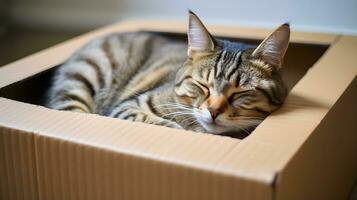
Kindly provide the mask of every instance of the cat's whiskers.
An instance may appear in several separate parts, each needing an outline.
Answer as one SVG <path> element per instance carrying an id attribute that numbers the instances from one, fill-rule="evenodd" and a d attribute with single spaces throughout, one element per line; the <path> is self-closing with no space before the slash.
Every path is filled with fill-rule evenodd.
<path id="1" fill-rule="evenodd" d="M 169 103 L 160 104 L 163 105 L 173 105 L 185 107 L 190 108 L 195 106 L 190 105 L 187 105 L 175 102 L 167 102 Z"/>
<path id="2" fill-rule="evenodd" d="M 161 106 L 161 108 L 164 108 L 169 110 L 170 109 L 175 110 L 179 110 L 179 109 L 183 110 L 187 110 L 192 111 L 192 109 L 188 108 L 181 107 L 177 106 L 171 106 L 165 105 L 167 106 Z"/>
<path id="3" fill-rule="evenodd" d="M 172 120 L 177 117 L 187 115 L 193 115 L 190 113 L 183 113 L 185 114 L 180 114 L 174 115 L 174 116 L 169 119 Z"/>
<path id="4" fill-rule="evenodd" d="M 194 125 L 198 126 L 199 123 L 198 122 L 195 118 L 191 123 L 188 124 L 188 126 Z"/>
<path id="5" fill-rule="evenodd" d="M 196 108 L 188 106 L 183 104 L 175 103 L 167 103 L 163 104 L 157 105 L 154 107 L 159 108 L 163 107 L 170 108 L 178 108 L 182 109 L 191 110 L 196 109 Z"/>
<path id="6" fill-rule="evenodd" d="M 177 112 L 173 112 L 175 113 L 181 111 L 186 111 L 186 112 L 188 111 L 192 113 L 193 114 L 195 114 L 195 111 L 197 108 L 187 106 L 187 105 L 176 103 L 164 103 L 166 104 L 161 104 L 154 107 L 160 108 L 164 108 L 169 111 L 171 110 L 175 110 Z M 172 113 L 171 111 L 170 113 Z"/>
<path id="7" fill-rule="evenodd" d="M 171 120 L 172 120 L 178 117 L 186 116 L 187 118 L 180 121 L 180 123 L 184 123 L 188 121 L 189 121 L 189 126 L 195 123 L 197 123 L 196 118 L 197 114 L 195 111 L 197 108 L 182 104 L 174 102 L 171 102 L 167 103 L 154 106 L 161 109 L 163 108 L 169 111 L 169 110 L 173 110 L 176 112 L 171 112 L 162 116 L 163 118 L 166 117 L 173 115 L 170 119 Z"/>
<path id="8" fill-rule="evenodd" d="M 189 123 L 188 125 L 192 125 L 192 124 L 198 121 L 197 120 L 195 117 L 189 117 L 189 118 L 182 120 L 181 123 L 185 123 L 186 121 L 193 120 L 190 122 Z"/>
<path id="9" fill-rule="evenodd" d="M 168 113 L 161 116 L 162 118 L 173 115 L 180 114 L 185 114 L 189 115 L 193 113 L 191 112 L 189 112 L 185 111 L 187 112 L 178 111 L 176 112 Z"/>
<path id="10" fill-rule="evenodd" d="M 169 119 L 171 120 L 175 119 L 177 117 L 182 116 L 186 116 L 184 115 L 189 116 L 191 116 L 195 113 L 189 112 L 172 112 L 174 113 L 169 113 L 162 116 L 162 118 L 168 117 L 171 116 L 173 116 Z"/>

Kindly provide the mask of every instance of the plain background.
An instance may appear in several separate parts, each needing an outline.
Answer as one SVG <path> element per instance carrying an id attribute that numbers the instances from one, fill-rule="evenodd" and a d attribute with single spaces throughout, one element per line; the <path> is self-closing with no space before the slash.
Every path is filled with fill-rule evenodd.
<path id="1" fill-rule="evenodd" d="M 222 24 L 228 26 L 241 26 L 267 28 L 273 28 L 285 22 L 290 22 L 293 31 L 323 32 L 340 34 L 357 35 L 357 0 L 214 0 L 141 0 L 0 0 L 0 52 L 0 66 L 80 34 L 118 21 L 131 19 L 187 20 L 187 10 L 192 9 L 206 24 Z"/>
<path id="2" fill-rule="evenodd" d="M 262 27 L 273 27 L 285 22 L 290 22 L 294 30 L 351 34 L 357 34 L 357 0 L 244 0 L 221 0 L 217 1 L 201 0 L 128 0 L 17 0 L 0 0 L 5 2 L 7 6 L 6 11 L 10 20 L 15 23 L 32 27 L 37 26 L 51 27 L 56 30 L 60 29 L 68 31 L 83 31 L 107 24 L 116 21 L 129 18 L 150 18 L 171 19 L 185 19 L 187 14 L 187 9 L 191 9 L 197 13 L 205 22 L 212 23 L 219 23 L 227 25 L 236 25 Z"/>

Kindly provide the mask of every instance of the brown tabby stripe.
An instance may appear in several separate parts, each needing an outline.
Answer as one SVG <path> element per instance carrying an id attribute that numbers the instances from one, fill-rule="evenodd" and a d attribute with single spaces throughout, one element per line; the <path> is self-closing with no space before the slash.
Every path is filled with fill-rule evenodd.
<path id="1" fill-rule="evenodd" d="M 234 101 L 238 98 L 242 96 L 246 96 L 245 95 L 244 93 L 251 92 L 247 90 L 248 91 L 244 91 L 236 92 L 232 93 L 228 98 L 228 102 L 232 103 Z M 246 95 L 249 96 L 249 95 L 250 94 Z"/>
<path id="2" fill-rule="evenodd" d="M 136 113 L 133 113 L 129 114 L 123 117 L 122 119 L 130 119 L 128 118 L 133 117 L 133 121 L 134 120 L 136 119 L 137 115 Z"/>
<path id="3" fill-rule="evenodd" d="M 148 116 L 145 114 L 143 114 L 143 117 L 141 121 L 144 122 L 146 121 Z"/>
<path id="4" fill-rule="evenodd" d="M 152 44 L 154 41 L 153 37 L 149 37 L 145 42 L 143 46 L 144 47 L 146 48 L 146 53 L 143 54 L 141 59 L 142 64 L 141 64 L 132 71 L 130 75 L 128 75 L 126 82 L 129 83 L 130 83 L 135 76 L 135 74 L 137 74 L 141 71 L 143 66 L 144 66 L 144 63 L 150 55 L 151 47 L 152 49 Z M 160 68 L 160 66 L 163 66 L 170 62 L 170 60 L 165 60 L 159 63 L 159 64 L 155 64 L 158 62 L 153 59 L 152 63 L 148 64 L 149 63 L 145 63 L 145 65 L 154 65 L 154 63 L 156 67 Z M 141 94 L 154 88 L 152 87 L 153 88 L 148 88 L 145 91 L 141 92 Z M 163 79 L 158 82 L 159 85 L 166 80 L 164 79 Z M 140 92 L 139 90 L 136 94 L 137 97 Z M 116 91 L 120 91 L 119 89 L 115 89 Z M 112 79 L 115 80 L 115 78 Z M 131 46 L 133 45 L 128 45 Z"/>
<path id="5" fill-rule="evenodd" d="M 106 56 L 109 60 L 112 70 L 113 71 L 118 68 L 119 64 L 117 62 L 114 57 L 114 53 L 112 51 L 111 46 L 109 42 L 109 39 L 106 39 L 103 43 L 101 47 L 104 52 Z"/>
<path id="6" fill-rule="evenodd" d="M 135 102 L 139 108 L 140 106 L 140 102 L 137 95 L 132 97 L 131 98 L 126 100 L 127 101 L 135 101 Z M 122 101 L 121 103 L 123 103 Z"/>
<path id="7" fill-rule="evenodd" d="M 223 59 L 223 61 L 227 60 L 227 57 L 229 53 L 226 51 L 225 50 L 223 57 L 222 61 Z"/>
<path id="8" fill-rule="evenodd" d="M 130 96 L 121 100 L 119 103 L 119 105 L 124 102 L 126 102 L 134 99 L 134 97 L 137 104 L 138 105 L 140 106 L 140 102 L 138 98 L 140 96 L 146 93 L 151 91 L 152 90 L 156 88 L 154 87 L 149 87 L 145 89 L 144 90 L 135 92 L 135 94 L 132 94 L 136 96 Z"/>
<path id="9" fill-rule="evenodd" d="M 236 65 L 233 65 L 233 69 L 230 70 L 228 75 L 227 76 L 227 80 L 230 80 L 232 75 L 237 72 L 238 68 L 241 64 L 242 60 L 241 59 L 241 55 L 240 51 L 237 55 L 236 53 L 236 57 L 238 54 L 238 59 L 237 57 L 238 61 L 234 64 Z"/>
<path id="10" fill-rule="evenodd" d="M 240 84 L 241 78 L 240 74 L 238 74 L 235 81 L 235 87 L 238 87 Z"/>
<path id="11" fill-rule="evenodd" d="M 185 98 L 189 98 L 194 99 L 194 97 L 186 95 L 187 94 L 178 95 L 177 93 L 177 96 Z"/>
<path id="12" fill-rule="evenodd" d="M 204 78 L 203 71 L 204 73 L 204 68 L 200 68 L 198 74 L 199 78 L 202 79 Z"/>
<path id="13" fill-rule="evenodd" d="M 228 67 L 229 66 L 231 67 L 232 65 L 233 67 L 235 66 L 231 64 L 235 62 L 236 62 L 238 55 L 240 52 L 229 52 L 228 54 L 228 58 L 226 62 Z M 227 71 L 231 68 L 228 68 L 224 71 Z M 230 65 L 228 65 L 229 63 Z"/>
<path id="14" fill-rule="evenodd" d="M 212 71 L 211 67 L 210 69 L 206 70 L 209 71 L 207 73 L 206 78 L 207 84 L 209 82 L 209 78 Z"/>
<path id="15" fill-rule="evenodd" d="M 263 76 L 270 77 L 271 77 L 271 70 L 267 69 L 269 68 L 260 67 L 255 68 L 258 70 L 263 74 L 265 75 Z"/>
<path id="16" fill-rule="evenodd" d="M 130 113 L 121 118 L 124 119 L 128 119 L 132 117 L 135 121 L 135 119 L 137 116 L 137 114 L 135 113 Z"/>
<path id="17" fill-rule="evenodd" d="M 200 82 L 196 81 L 197 84 L 206 89 L 204 90 L 207 90 L 208 94 L 208 97 L 210 95 L 210 91 L 208 87 L 209 86 L 207 86 Z"/>
<path id="18" fill-rule="evenodd" d="M 265 115 L 269 115 L 270 113 L 262 109 L 257 107 L 251 108 L 247 108 L 246 106 L 242 105 L 239 107 L 245 110 L 254 110 Z"/>
<path id="19" fill-rule="evenodd" d="M 125 49 L 127 49 L 128 55 L 128 57 L 131 57 L 133 54 L 134 49 L 134 45 L 130 45 Z M 119 38 L 118 39 L 119 41 Z"/>
<path id="20" fill-rule="evenodd" d="M 68 79 L 73 80 L 79 81 L 79 82 L 83 83 L 90 94 L 92 96 L 96 95 L 95 94 L 95 88 L 93 84 L 86 78 L 82 75 L 78 73 L 72 73 L 67 75 Z"/>
<path id="21" fill-rule="evenodd" d="M 204 101 L 209 98 L 210 94 L 210 91 L 208 87 L 200 82 L 196 81 L 197 85 L 198 84 L 197 86 L 200 90 L 202 93 L 200 94 L 204 95 L 205 95 L 205 96 L 203 100 Z M 207 95 L 206 96 L 204 90 L 201 88 L 203 88 L 207 91 Z"/>
<path id="22" fill-rule="evenodd" d="M 142 95 L 138 93 L 135 93 L 135 96 L 131 96 L 127 98 L 122 100 L 119 102 L 114 106 L 113 106 L 114 108 L 119 106 L 124 103 L 130 102 L 131 101 L 135 101 L 135 102 L 140 108 L 140 102 L 138 98 L 138 96 Z"/>
<path id="23" fill-rule="evenodd" d="M 179 87 L 183 82 L 184 81 L 187 79 L 191 79 L 193 77 L 189 75 L 188 75 L 184 77 L 179 81 L 179 82 L 175 84 L 175 87 Z"/>
<path id="24" fill-rule="evenodd" d="M 271 88 L 271 92 L 274 99 L 276 99 L 279 103 L 280 106 L 282 104 L 280 100 L 279 101 L 280 97 L 279 99 L 277 92 L 277 88 L 276 87 L 272 87 L 274 88 Z"/>
<path id="25" fill-rule="evenodd" d="M 93 59 L 89 58 L 85 58 L 84 61 L 85 62 L 95 70 L 97 78 L 100 88 L 103 88 L 104 86 L 104 75 L 101 70 L 99 66 Z"/>
<path id="26" fill-rule="evenodd" d="M 56 94 L 61 97 L 59 99 L 59 100 L 64 101 L 66 101 L 66 99 L 70 99 L 71 100 L 76 101 L 82 104 L 88 108 L 88 110 L 92 111 L 91 107 L 87 101 L 78 95 L 69 93 L 69 91 L 63 90 L 60 91 Z"/>
<path id="27" fill-rule="evenodd" d="M 273 97 L 268 93 L 270 92 L 268 92 L 262 88 L 257 87 L 256 90 L 260 91 L 268 100 L 270 104 L 275 105 L 280 105 L 282 104 L 275 99 L 272 99 L 275 97 Z"/>
<path id="28" fill-rule="evenodd" d="M 274 99 L 277 104 L 277 105 L 281 105 L 283 103 L 280 101 L 280 97 L 279 99 L 277 92 L 277 88 L 275 87 L 271 87 L 267 92 L 271 95 L 272 99 Z"/>
<path id="29" fill-rule="evenodd" d="M 227 52 L 225 55 L 224 59 L 224 63 L 226 64 L 230 64 L 235 56 L 235 54 L 231 52 Z"/>
<path id="30" fill-rule="evenodd" d="M 247 90 L 243 91 L 235 92 L 230 95 L 231 97 L 237 95 L 241 95 L 245 93 L 252 92 L 250 90 Z"/>
<path id="31" fill-rule="evenodd" d="M 148 98 L 146 102 L 148 106 L 149 110 L 150 108 L 151 113 L 155 114 L 156 116 L 160 116 L 159 112 L 157 111 L 152 101 L 152 96 L 150 95 L 148 95 Z"/>
<path id="32" fill-rule="evenodd" d="M 59 109 L 60 110 L 69 111 L 77 109 L 84 111 L 82 112 L 87 112 L 87 111 L 80 107 L 73 105 L 69 105 L 64 107 Z"/>
<path id="33" fill-rule="evenodd" d="M 224 55 L 225 51 L 221 51 L 217 57 L 215 63 L 214 67 L 215 77 L 219 76 L 218 75 L 218 65 L 220 62 L 222 55 L 223 53 Z"/>
<path id="34" fill-rule="evenodd" d="M 257 107 L 255 107 L 254 110 L 265 115 L 269 115 L 271 113 L 269 112 Z"/>
<path id="35" fill-rule="evenodd" d="M 113 115 L 112 116 L 113 118 L 117 118 L 122 114 L 127 111 L 129 110 L 127 109 L 123 109 L 121 110 L 120 110 L 116 113 Z"/>
<path id="36" fill-rule="evenodd" d="M 165 126 L 169 126 L 169 123 L 166 121 L 162 121 L 161 120 L 160 125 Z"/>
<path id="37" fill-rule="evenodd" d="M 141 64 L 144 64 L 145 62 L 145 65 L 149 66 L 155 63 L 156 63 L 157 60 L 155 59 L 150 60 L 152 61 L 147 62 L 149 57 L 150 57 L 151 51 L 152 53 L 152 49 L 154 46 L 155 41 L 154 37 L 150 37 L 147 39 L 146 40 L 142 46 L 142 48 L 145 48 L 145 50 L 141 56 Z"/>

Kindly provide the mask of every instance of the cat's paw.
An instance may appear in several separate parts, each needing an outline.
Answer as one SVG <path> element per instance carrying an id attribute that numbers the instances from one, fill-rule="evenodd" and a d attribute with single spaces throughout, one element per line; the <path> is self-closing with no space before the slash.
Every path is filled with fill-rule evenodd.
<path id="1" fill-rule="evenodd" d="M 184 129 L 184 128 L 175 122 L 164 120 L 166 121 L 162 121 L 160 124 L 160 125 L 172 128 L 180 129 Z"/>
<path id="2" fill-rule="evenodd" d="M 169 124 L 168 127 L 179 129 L 185 129 L 183 127 L 178 124 L 173 122 L 174 123 Z"/>

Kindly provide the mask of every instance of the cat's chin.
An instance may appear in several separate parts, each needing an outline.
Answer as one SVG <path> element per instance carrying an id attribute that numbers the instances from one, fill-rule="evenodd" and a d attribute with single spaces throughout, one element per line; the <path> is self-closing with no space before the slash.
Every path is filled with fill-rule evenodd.
<path id="1" fill-rule="evenodd" d="M 230 131 L 231 130 L 227 127 L 216 123 L 209 123 L 199 120 L 198 120 L 201 126 L 208 132 L 212 134 L 220 135 L 224 135 L 225 133 Z"/>
<path id="2" fill-rule="evenodd" d="M 240 130 L 233 130 L 232 128 L 221 126 L 204 126 L 204 128 L 208 133 L 216 135 L 227 136 L 235 138 L 242 139 L 248 136 L 249 134 L 249 132 L 245 132 Z"/>
<path id="3" fill-rule="evenodd" d="M 198 120 L 200 124 L 208 133 L 218 135 L 227 136 L 235 138 L 243 139 L 244 137 L 248 136 L 251 130 L 252 131 L 254 129 L 254 125 L 253 127 L 245 127 L 248 131 L 244 131 L 235 129 L 233 126 L 227 126 L 216 123 L 209 123 L 202 121 Z"/>

